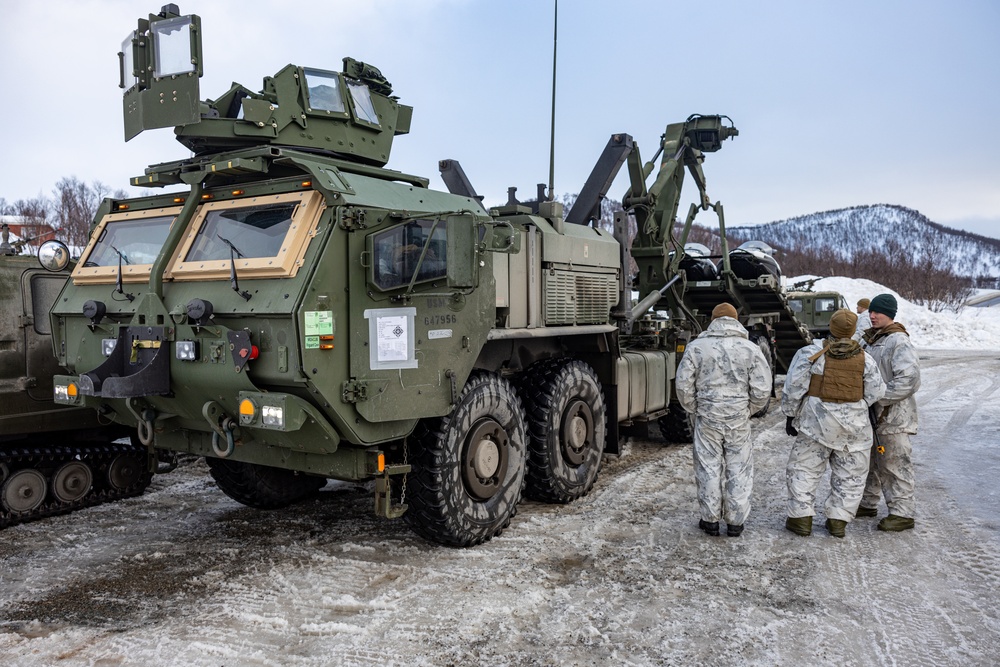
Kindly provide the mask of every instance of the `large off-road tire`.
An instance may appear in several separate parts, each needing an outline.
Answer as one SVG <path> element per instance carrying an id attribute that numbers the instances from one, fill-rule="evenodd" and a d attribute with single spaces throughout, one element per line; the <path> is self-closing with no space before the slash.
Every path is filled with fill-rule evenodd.
<path id="1" fill-rule="evenodd" d="M 413 468 L 409 475 L 406 502 L 410 505 L 405 517 L 413 530 L 424 538 L 450 546 L 467 547 L 487 541 L 507 527 L 515 513 L 523 491 L 527 437 L 522 406 L 517 394 L 506 380 L 490 373 L 475 373 L 467 382 L 452 413 L 444 417 L 421 420 L 408 442 L 409 460 Z"/>
<path id="2" fill-rule="evenodd" d="M 206 458 L 212 476 L 221 490 L 228 496 L 242 504 L 259 509 L 275 509 L 288 506 L 314 493 L 324 486 L 326 482 L 324 478 L 303 474 L 288 470 L 255 464 L 214 458 Z"/>
<path id="3" fill-rule="evenodd" d="M 669 406 L 669 413 L 658 419 L 658 424 L 662 437 L 670 444 L 689 444 L 693 442 L 693 418 L 676 402 L 672 402 Z"/>
<path id="4" fill-rule="evenodd" d="M 749 340 L 754 343 L 757 344 L 768 363 L 772 378 L 772 396 L 774 396 L 775 368 L 775 361 L 774 352 L 770 343 L 769 337 L 765 331 L 754 331 L 749 332 Z M 771 400 L 769 399 L 762 409 L 752 415 L 752 418 L 764 418 L 768 413 L 770 408 Z"/>
<path id="5" fill-rule="evenodd" d="M 525 402 L 529 437 L 526 496 L 538 500 L 556 503 L 568 503 L 588 493 L 598 477 L 606 435 L 606 407 L 601 386 L 592 368 L 582 361 L 560 359 L 540 362 L 531 368 L 520 387 Z"/>

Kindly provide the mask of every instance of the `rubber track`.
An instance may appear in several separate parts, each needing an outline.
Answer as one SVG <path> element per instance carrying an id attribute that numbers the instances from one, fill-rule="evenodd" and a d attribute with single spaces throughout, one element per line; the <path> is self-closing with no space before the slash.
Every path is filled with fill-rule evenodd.
<path id="1" fill-rule="evenodd" d="M 49 517 L 69 513 L 77 510 L 142 494 L 151 482 L 152 474 L 148 469 L 135 483 L 120 491 L 113 489 L 105 479 L 106 468 L 118 454 L 137 454 L 144 460 L 148 454 L 146 447 L 113 442 L 98 445 L 40 446 L 18 447 L 0 450 L 0 463 L 4 463 L 15 472 L 23 469 L 40 467 L 54 468 L 71 461 L 80 461 L 88 464 L 93 474 L 93 480 L 90 491 L 79 500 L 68 503 L 55 500 L 48 492 L 44 502 L 32 512 L 22 514 L 6 511 L 0 504 L 0 529 Z M 51 484 L 51 476 L 46 476 L 46 481 Z"/>

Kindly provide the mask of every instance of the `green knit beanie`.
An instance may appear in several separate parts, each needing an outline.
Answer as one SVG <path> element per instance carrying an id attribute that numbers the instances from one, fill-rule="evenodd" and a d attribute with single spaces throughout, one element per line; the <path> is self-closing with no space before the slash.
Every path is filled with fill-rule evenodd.
<path id="1" fill-rule="evenodd" d="M 891 319 L 895 319 L 898 307 L 896 298 L 890 294 L 879 294 L 871 300 L 869 307 L 869 311 L 883 314 Z"/>

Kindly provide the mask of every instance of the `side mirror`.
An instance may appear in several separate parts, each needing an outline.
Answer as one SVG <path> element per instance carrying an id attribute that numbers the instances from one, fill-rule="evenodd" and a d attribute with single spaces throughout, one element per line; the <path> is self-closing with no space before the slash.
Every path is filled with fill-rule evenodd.
<path id="1" fill-rule="evenodd" d="M 58 272 L 63 270 L 69 265 L 70 259 L 70 252 L 66 244 L 60 241 L 55 240 L 51 240 L 43 243 L 40 247 L 38 253 L 38 260 L 42 267 L 51 272 Z"/>
<path id="2" fill-rule="evenodd" d="M 478 249 L 479 241 L 477 232 L 478 226 L 474 217 L 469 215 L 461 215 L 447 217 L 447 279 L 448 287 L 462 289 L 472 288 L 478 286 L 479 268 L 479 254 Z"/>

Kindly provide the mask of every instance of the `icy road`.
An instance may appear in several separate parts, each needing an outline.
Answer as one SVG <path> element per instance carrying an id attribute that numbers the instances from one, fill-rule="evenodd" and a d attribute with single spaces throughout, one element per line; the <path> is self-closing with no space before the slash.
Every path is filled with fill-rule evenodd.
<path id="1" fill-rule="evenodd" d="M 607 458 L 595 491 L 570 506 L 525 503 L 504 535 L 478 548 L 458 550 L 431 545 L 412 535 L 403 523 L 375 519 L 370 489 L 332 483 L 315 499 L 285 511 L 263 512 L 241 507 L 218 492 L 201 460 L 157 478 L 145 496 L 0 532 L 0 664 L 21 666 L 290 665 L 995 665 L 1000 659 L 1000 498 L 996 481 L 1000 462 L 1000 353 L 924 351 L 920 434 L 915 438 L 918 514 L 916 531 L 880 534 L 870 518 L 851 523 L 846 540 L 830 538 L 822 528 L 807 539 L 784 531 L 784 466 L 790 444 L 775 402 L 768 417 L 754 422 L 757 445 L 754 508 L 742 538 L 708 537 L 698 529 L 690 447 L 667 447 L 656 439 L 632 440 L 621 458 Z"/>

